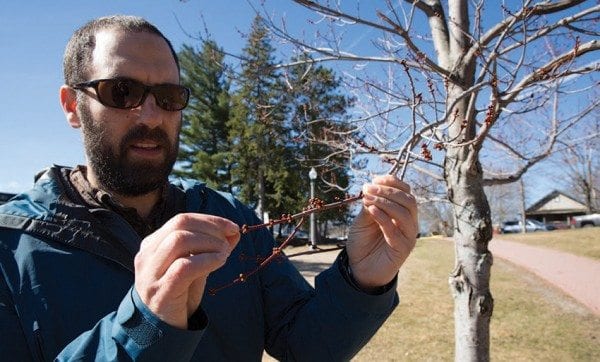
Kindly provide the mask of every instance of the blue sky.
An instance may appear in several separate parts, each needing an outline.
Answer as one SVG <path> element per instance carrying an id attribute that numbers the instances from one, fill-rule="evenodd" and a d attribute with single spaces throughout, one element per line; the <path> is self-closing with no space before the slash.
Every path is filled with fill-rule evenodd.
<path id="1" fill-rule="evenodd" d="M 237 54 L 246 42 L 240 34 L 248 30 L 255 13 L 246 0 L 209 1 L 205 0 L 120 1 L 114 0 L 90 1 L 57 0 L 53 1 L 29 0 L 25 1 L 5 1 L 0 12 L 0 77 L 2 84 L 0 91 L 1 104 L 0 111 L 0 192 L 19 192 L 28 189 L 33 184 L 33 176 L 43 168 L 56 164 L 73 166 L 85 162 L 80 132 L 69 127 L 58 102 L 58 90 L 62 83 L 62 57 L 65 45 L 74 30 L 90 19 L 100 16 L 120 13 L 142 16 L 157 25 L 172 42 L 177 50 L 183 43 L 196 44 L 189 34 L 196 35 L 206 27 L 214 40 L 227 51 Z M 288 20 L 295 21 L 292 27 L 305 25 L 306 13 L 303 8 L 288 1 L 270 1 L 269 6 L 275 4 L 280 8 L 275 11 L 280 15 L 286 13 Z M 552 190 L 554 186 L 542 180 L 528 197 L 529 204 Z M 366 38 L 366 33 L 353 37 L 353 46 Z M 530 173 L 525 179 L 535 176 Z M 364 7 L 373 6 L 367 2 Z"/>
<path id="2" fill-rule="evenodd" d="M 93 17 L 114 14 L 130 14 L 144 17 L 159 27 L 178 49 L 182 43 L 195 43 L 188 34 L 196 35 L 203 27 L 203 20 L 215 40 L 227 50 L 239 50 L 244 44 L 239 31 L 247 31 L 255 14 L 246 1 L 180 1 L 176 0 L 150 1 L 82 1 L 62 0 L 50 1 L 3 1 L 0 19 L 0 77 L 2 83 L 0 90 L 1 105 L 0 110 L 0 192 L 17 192 L 26 190 L 32 185 L 33 175 L 42 169 L 53 164 L 72 165 L 85 163 L 80 132 L 69 127 L 58 102 L 58 90 L 62 83 L 62 57 L 65 45 L 74 30 Z"/>

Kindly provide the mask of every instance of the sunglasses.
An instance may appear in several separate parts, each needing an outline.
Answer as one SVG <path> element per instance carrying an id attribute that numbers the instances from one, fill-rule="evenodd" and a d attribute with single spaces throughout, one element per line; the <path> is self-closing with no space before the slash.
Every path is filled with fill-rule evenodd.
<path id="1" fill-rule="evenodd" d="M 99 102 L 106 106 L 121 109 L 131 109 L 142 105 L 150 92 L 154 96 L 157 106 L 168 111 L 179 111 L 185 108 L 188 103 L 190 93 L 189 89 L 183 86 L 174 84 L 161 84 L 149 86 L 135 80 L 126 78 L 116 78 L 112 79 L 102 79 L 85 82 L 73 85 L 72 88 L 81 90 L 92 87 L 96 93 Z"/>

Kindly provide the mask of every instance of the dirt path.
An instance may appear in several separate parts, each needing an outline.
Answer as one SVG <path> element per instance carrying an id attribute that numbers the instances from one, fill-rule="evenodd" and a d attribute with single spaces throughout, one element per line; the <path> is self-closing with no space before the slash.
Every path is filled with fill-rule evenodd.
<path id="1" fill-rule="evenodd" d="M 314 286 L 314 278 L 322 271 L 330 267 L 333 263 L 339 253 L 339 249 L 334 251 L 305 255 L 295 257 L 290 259 L 296 267 L 310 284 Z M 288 254 L 291 254 L 304 251 L 309 249 L 303 249 L 299 248 Z M 332 247 L 328 245 L 322 247 L 326 249 Z M 287 248 L 285 253 L 288 253 Z"/>
<path id="2" fill-rule="evenodd" d="M 531 246 L 498 238 L 494 238 L 489 245 L 494 256 L 504 259 L 530 271 L 554 285 L 587 307 L 597 315 L 600 315 L 600 262 L 592 259 L 550 249 Z"/>

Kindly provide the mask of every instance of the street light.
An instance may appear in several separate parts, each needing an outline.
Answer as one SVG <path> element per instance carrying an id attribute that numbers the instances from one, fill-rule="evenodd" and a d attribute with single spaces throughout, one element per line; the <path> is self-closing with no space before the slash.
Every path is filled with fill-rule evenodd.
<path id="1" fill-rule="evenodd" d="M 310 249 L 317 249 L 316 242 L 316 231 L 315 214 L 314 212 L 310 214 L 310 232 L 309 237 L 310 245 Z M 317 178 L 317 173 L 314 167 L 312 167 L 308 175 L 310 180 L 310 198 L 314 200 L 315 194 L 315 181 Z"/>

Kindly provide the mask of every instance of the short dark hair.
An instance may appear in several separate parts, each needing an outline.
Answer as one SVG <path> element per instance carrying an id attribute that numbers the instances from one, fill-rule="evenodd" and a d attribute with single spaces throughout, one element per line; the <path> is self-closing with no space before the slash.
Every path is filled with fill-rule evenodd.
<path id="1" fill-rule="evenodd" d="M 120 30 L 134 32 L 145 32 L 158 35 L 165 40 L 169 47 L 178 69 L 180 69 L 178 57 L 171 43 L 162 33 L 158 28 L 146 20 L 140 17 L 123 15 L 115 15 L 98 18 L 90 21 L 75 31 L 68 43 L 65 50 L 63 61 L 64 80 L 66 85 L 72 85 L 86 81 L 90 71 L 90 64 L 92 60 L 92 54 L 96 44 L 96 34 L 103 30 Z"/>

